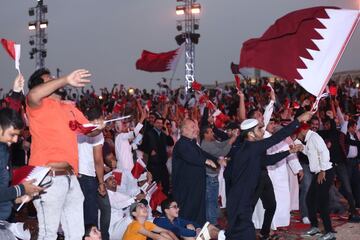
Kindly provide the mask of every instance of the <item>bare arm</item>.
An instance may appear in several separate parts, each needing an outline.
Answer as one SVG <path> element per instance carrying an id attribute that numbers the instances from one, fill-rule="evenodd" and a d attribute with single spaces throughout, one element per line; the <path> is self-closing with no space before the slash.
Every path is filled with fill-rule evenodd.
<path id="1" fill-rule="evenodd" d="M 246 119 L 246 115 L 245 102 L 245 98 L 244 94 L 240 89 L 237 94 L 238 94 L 240 99 L 239 100 L 239 106 L 238 113 L 239 121 L 241 122 Z"/>
<path id="2" fill-rule="evenodd" d="M 158 233 L 162 235 L 160 236 L 167 237 L 172 237 L 167 239 L 179 240 L 178 239 L 174 233 L 170 231 L 165 229 L 158 226 L 156 226 L 153 231 Z"/>
<path id="3" fill-rule="evenodd" d="M 28 103 L 30 107 L 37 107 L 41 105 L 41 103 L 42 99 L 50 95 L 55 91 L 58 89 L 63 87 L 69 84 L 70 85 L 74 87 L 82 87 L 86 85 L 86 84 L 90 82 L 91 81 L 83 78 L 86 78 L 91 76 L 91 75 L 88 71 L 83 69 L 79 69 L 74 71 L 68 75 L 64 77 L 62 77 L 56 80 L 52 80 L 45 83 L 39 85 L 30 90 L 29 94 L 28 95 Z"/>
<path id="4" fill-rule="evenodd" d="M 106 194 L 106 192 L 104 180 L 103 175 L 104 177 L 104 163 L 103 159 L 102 150 L 103 145 L 101 144 L 100 144 L 93 147 L 94 162 L 96 174 L 99 184 L 99 186 L 98 191 L 100 195 L 105 196 Z"/>

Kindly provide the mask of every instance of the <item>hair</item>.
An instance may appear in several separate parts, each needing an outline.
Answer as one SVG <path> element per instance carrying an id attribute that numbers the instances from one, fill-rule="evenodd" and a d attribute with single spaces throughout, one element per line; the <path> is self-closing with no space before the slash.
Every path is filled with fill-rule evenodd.
<path id="1" fill-rule="evenodd" d="M 313 116 L 310 120 L 310 122 L 314 120 L 319 121 L 319 118 L 317 116 Z"/>
<path id="2" fill-rule="evenodd" d="M 46 68 L 41 68 L 37 70 L 36 70 L 30 77 L 28 81 L 28 86 L 29 90 L 30 90 L 35 87 L 45 82 L 44 81 L 42 78 L 43 75 L 47 74 L 51 74 L 50 70 Z"/>
<path id="3" fill-rule="evenodd" d="M 161 120 L 162 122 L 163 124 L 165 119 L 164 118 L 160 116 L 156 116 L 154 122 L 158 121 L 156 120 Z"/>
<path id="4" fill-rule="evenodd" d="M 0 110 L 0 127 L 1 127 L 3 131 L 11 127 L 12 127 L 15 129 L 23 129 L 24 125 L 24 123 L 19 113 L 18 113 L 14 110 L 10 108 L 4 108 Z"/>
<path id="5" fill-rule="evenodd" d="M 200 130 L 200 142 L 202 142 L 205 136 L 205 134 L 209 131 L 207 130 L 212 128 L 209 126 L 203 126 Z"/>
<path id="6" fill-rule="evenodd" d="M 247 117 L 250 118 L 255 118 L 255 113 L 259 111 L 260 112 L 262 111 L 258 108 L 254 108 L 254 109 L 249 110 L 247 114 Z"/>
<path id="7" fill-rule="evenodd" d="M 358 124 L 357 123 L 357 122 L 351 119 L 348 121 L 348 130 L 351 126 L 352 127 Z"/>
<path id="8" fill-rule="evenodd" d="M 90 237 L 90 233 L 92 228 L 95 227 L 97 228 L 97 226 L 93 224 L 86 224 L 85 227 L 85 231 L 84 235 L 82 239 L 84 240 L 86 237 Z"/>
<path id="9" fill-rule="evenodd" d="M 85 115 L 89 121 L 92 121 L 101 117 L 102 115 L 102 110 L 100 106 L 98 105 L 94 105 L 96 106 L 91 106 L 86 108 L 84 112 Z"/>
<path id="10" fill-rule="evenodd" d="M 163 214 L 165 215 L 166 213 L 165 214 L 165 209 L 169 209 L 172 202 L 176 202 L 175 200 L 171 198 L 166 198 L 168 199 L 163 200 L 161 204 L 161 209 Z"/>

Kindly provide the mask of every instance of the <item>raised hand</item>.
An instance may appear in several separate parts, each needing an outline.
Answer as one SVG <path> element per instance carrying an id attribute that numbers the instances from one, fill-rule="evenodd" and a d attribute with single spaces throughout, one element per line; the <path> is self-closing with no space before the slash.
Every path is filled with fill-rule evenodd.
<path id="1" fill-rule="evenodd" d="M 289 152 L 291 153 L 295 153 L 303 150 L 304 148 L 305 147 L 301 144 L 297 144 L 293 145 L 290 145 L 290 149 Z"/>
<path id="2" fill-rule="evenodd" d="M 205 161 L 205 164 L 209 166 L 210 167 L 214 168 L 215 170 L 217 167 L 217 166 L 212 160 L 208 159 Z"/>
<path id="3" fill-rule="evenodd" d="M 25 81 L 23 76 L 20 72 L 14 80 L 13 87 L 13 91 L 16 92 L 20 92 L 22 91 L 24 87 L 24 83 Z"/>
<path id="4" fill-rule="evenodd" d="M 305 112 L 299 116 L 297 118 L 299 122 L 306 122 L 310 120 L 312 118 L 313 114 L 312 112 L 308 111 L 309 112 Z"/>
<path id="5" fill-rule="evenodd" d="M 91 75 L 88 70 L 83 69 L 79 69 L 74 71 L 73 72 L 66 76 L 66 82 L 70 85 L 74 87 L 83 87 L 87 84 L 91 82 L 89 79 L 85 79 L 87 78 L 91 76 Z"/>

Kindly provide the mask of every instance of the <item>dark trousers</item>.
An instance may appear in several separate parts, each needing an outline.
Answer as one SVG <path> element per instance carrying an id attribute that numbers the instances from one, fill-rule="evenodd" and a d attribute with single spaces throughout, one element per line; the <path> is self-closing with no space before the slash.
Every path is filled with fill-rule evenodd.
<path id="1" fill-rule="evenodd" d="M 348 159 L 347 160 L 348 174 L 350 181 L 355 202 L 357 207 L 360 207 L 360 172 L 359 168 L 360 160 L 357 158 L 350 158 Z"/>
<path id="2" fill-rule="evenodd" d="M 349 204 L 349 210 L 351 214 L 355 214 L 356 213 L 355 202 L 352 191 L 351 187 L 350 180 L 348 173 L 348 166 L 344 163 L 337 163 L 339 164 L 335 164 L 334 168 L 337 176 L 339 179 L 341 183 L 341 189 L 343 190 L 342 192 L 344 196 L 347 200 Z"/>
<path id="3" fill-rule="evenodd" d="M 102 239 L 103 240 L 109 240 L 109 228 L 111 217 L 111 207 L 108 195 L 107 194 L 103 197 L 99 195 L 98 196 L 98 201 L 100 212 L 100 228 Z"/>
<path id="4" fill-rule="evenodd" d="M 163 192 L 167 195 L 169 194 L 170 185 L 169 174 L 166 164 L 157 164 L 159 165 L 152 164 L 148 164 L 147 168 L 151 173 L 153 177 L 153 180 L 157 182 L 158 183 L 160 182 L 163 188 Z"/>
<path id="5" fill-rule="evenodd" d="M 240 211 L 235 221 L 234 226 L 230 229 L 227 230 L 225 234 L 226 236 L 226 240 L 255 240 L 256 236 L 254 226 L 252 220 L 252 211 L 253 213 L 249 203 L 249 208 L 245 209 L 242 210 L 244 211 Z"/>
<path id="6" fill-rule="evenodd" d="M 309 218 L 312 227 L 318 227 L 317 210 L 319 209 L 321 219 L 322 219 L 326 233 L 333 231 L 329 214 L 329 189 L 333 183 L 334 175 L 334 169 L 328 169 L 325 174 L 325 179 L 322 184 L 318 184 L 317 180 L 318 174 L 314 174 L 312 180 L 309 190 L 307 194 L 307 199 L 306 197 L 307 202 Z"/>
<path id="7" fill-rule="evenodd" d="M 98 220 L 98 204 L 97 200 L 98 190 L 98 183 L 96 177 L 93 177 L 79 174 L 78 181 L 79 179 L 80 186 L 84 196 L 83 210 L 84 212 L 84 223 L 85 225 L 92 224 L 97 226 Z"/>
<path id="8" fill-rule="evenodd" d="M 262 170 L 259 182 L 257 187 L 256 190 L 253 201 L 253 206 L 254 208 L 256 204 L 260 197 L 262 203 L 265 210 L 263 223 L 262 228 L 260 232 L 263 236 L 269 236 L 271 225 L 272 220 L 276 210 L 276 201 L 274 192 L 273 185 L 270 178 L 269 178 L 267 170 Z"/>

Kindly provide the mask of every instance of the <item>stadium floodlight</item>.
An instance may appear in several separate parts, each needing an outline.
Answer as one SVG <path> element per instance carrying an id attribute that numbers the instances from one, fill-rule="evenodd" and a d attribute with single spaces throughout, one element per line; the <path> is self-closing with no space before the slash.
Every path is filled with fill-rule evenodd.
<path id="1" fill-rule="evenodd" d="M 201 11 L 201 5 L 198 3 L 194 3 L 193 5 L 192 3 L 191 10 L 192 14 L 199 14 Z"/>
<path id="2" fill-rule="evenodd" d="M 179 15 L 184 15 L 185 13 L 185 6 L 176 6 L 176 14 Z"/>

